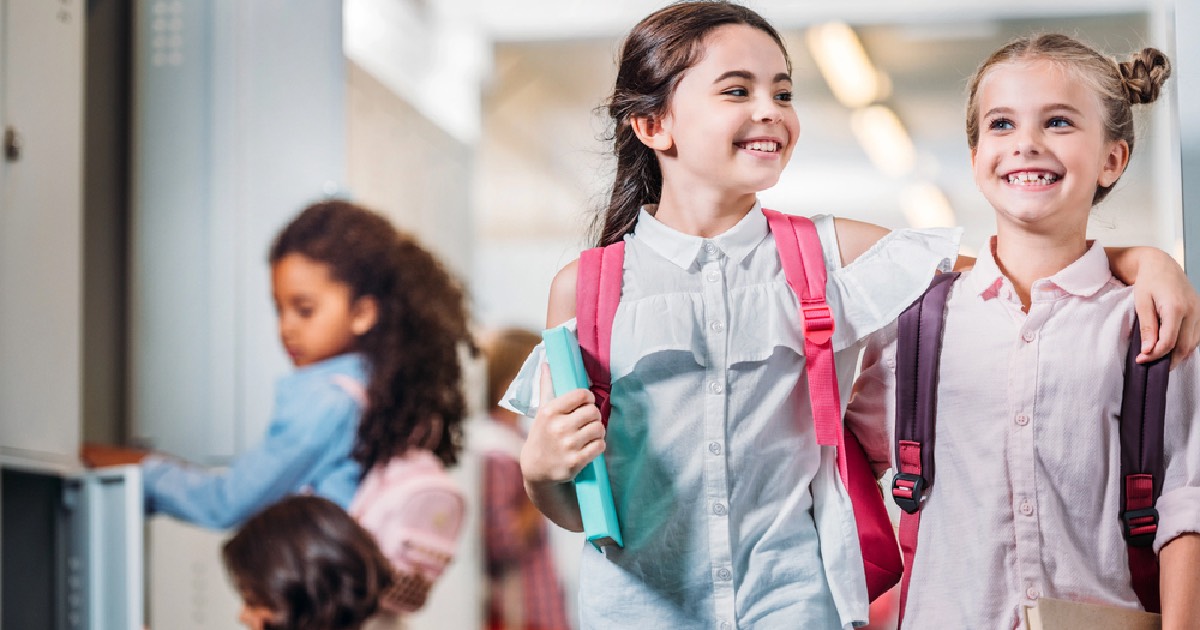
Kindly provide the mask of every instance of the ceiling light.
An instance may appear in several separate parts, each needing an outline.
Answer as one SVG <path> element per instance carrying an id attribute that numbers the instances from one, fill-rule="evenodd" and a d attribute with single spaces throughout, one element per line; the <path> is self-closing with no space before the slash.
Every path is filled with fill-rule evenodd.
<path id="1" fill-rule="evenodd" d="M 897 177 L 905 175 L 912 171 L 915 159 L 914 147 L 902 123 L 892 110 L 881 104 L 854 111 L 851 117 L 851 129 L 870 160 L 880 171 L 890 176 Z"/>
<path id="2" fill-rule="evenodd" d="M 846 107 L 855 108 L 867 105 L 881 98 L 890 88 L 890 81 L 873 66 L 855 32 L 845 23 L 833 22 L 811 27 L 806 31 L 806 38 L 809 48 L 820 71 L 836 98 Z"/>
<path id="3" fill-rule="evenodd" d="M 942 191 L 932 183 L 926 182 L 921 182 L 910 186 L 902 192 L 900 201 L 903 212 L 910 226 L 914 228 L 951 227 L 956 223 L 955 214 L 948 200 Z"/>

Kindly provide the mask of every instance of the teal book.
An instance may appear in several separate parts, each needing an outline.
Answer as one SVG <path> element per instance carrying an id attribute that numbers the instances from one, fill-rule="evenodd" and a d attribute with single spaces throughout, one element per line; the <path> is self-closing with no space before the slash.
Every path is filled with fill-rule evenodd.
<path id="1" fill-rule="evenodd" d="M 586 537 L 597 549 L 609 545 L 623 546 L 604 455 L 602 452 L 597 458 L 585 466 L 576 476 L 574 484 Z M 582 356 L 575 334 L 564 325 L 543 331 L 542 336 L 553 383 L 554 395 L 559 396 L 576 389 L 588 389 L 590 384 L 583 362 Z"/>

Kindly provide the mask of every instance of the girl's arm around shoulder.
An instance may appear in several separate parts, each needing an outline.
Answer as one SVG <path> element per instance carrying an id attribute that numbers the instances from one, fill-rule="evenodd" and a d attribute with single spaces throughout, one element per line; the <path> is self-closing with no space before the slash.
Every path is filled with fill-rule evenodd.
<path id="1" fill-rule="evenodd" d="M 526 492 L 536 507 L 552 521 L 570 531 L 583 532 L 583 525 L 572 481 L 582 468 L 605 450 L 604 429 L 592 392 L 582 388 L 551 399 L 552 385 L 547 367 L 542 365 L 540 390 L 541 402 L 522 450 L 520 459 Z M 559 272 L 552 282 L 547 311 L 547 327 L 556 326 L 574 317 L 577 261 L 573 261 Z"/>
<path id="2" fill-rule="evenodd" d="M 872 248 L 882 239 L 889 234 L 891 230 L 871 223 L 836 217 L 834 222 L 843 267 L 850 264 Z M 958 255 L 954 267 L 957 271 L 968 268 L 974 263 L 974 259 Z"/>
<path id="3" fill-rule="evenodd" d="M 1134 287 L 1135 305 L 1141 327 L 1143 346 L 1138 361 L 1150 361 L 1165 355 L 1174 348 L 1172 363 L 1173 367 L 1193 352 L 1200 340 L 1200 299 L 1181 266 L 1170 256 L 1157 248 L 1143 247 L 1105 248 L 1113 274 L 1124 283 Z"/>

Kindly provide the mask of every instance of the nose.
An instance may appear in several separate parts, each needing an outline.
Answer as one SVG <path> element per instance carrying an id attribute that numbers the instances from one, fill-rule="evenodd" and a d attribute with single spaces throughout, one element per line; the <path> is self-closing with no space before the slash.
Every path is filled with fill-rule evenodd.
<path id="1" fill-rule="evenodd" d="M 1039 155 L 1042 150 L 1042 140 L 1040 130 L 1031 130 L 1027 128 L 1016 135 L 1014 139 L 1013 156 L 1025 155 Z"/>
<path id="2" fill-rule="evenodd" d="M 781 111 L 779 103 L 776 102 L 772 94 L 765 92 L 760 92 L 760 96 L 754 100 L 755 105 L 754 116 L 755 121 L 766 123 L 777 123 L 782 121 L 783 115 Z"/>

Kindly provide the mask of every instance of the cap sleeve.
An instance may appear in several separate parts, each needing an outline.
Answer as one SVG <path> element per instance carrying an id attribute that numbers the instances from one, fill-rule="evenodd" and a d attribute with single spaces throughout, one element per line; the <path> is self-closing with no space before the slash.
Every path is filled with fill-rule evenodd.
<path id="1" fill-rule="evenodd" d="M 539 343 L 533 350 L 524 362 L 517 375 L 508 387 L 498 405 L 503 408 L 531 418 L 536 415 L 540 401 L 540 378 L 541 366 L 545 361 L 543 344 Z M 572 331 L 576 331 L 576 320 L 572 319 L 564 324 Z"/>
<path id="2" fill-rule="evenodd" d="M 840 263 L 840 256 L 829 261 L 829 252 L 836 254 L 836 248 L 827 246 L 827 267 L 831 268 L 828 288 L 830 304 L 841 310 L 843 325 L 835 331 L 834 347 L 848 347 L 893 321 L 928 288 L 935 271 L 951 271 L 958 254 L 962 228 L 932 228 L 928 229 L 904 229 L 891 232 L 846 267 L 829 267 Z M 819 229 L 832 230 L 832 219 L 818 225 Z"/>

